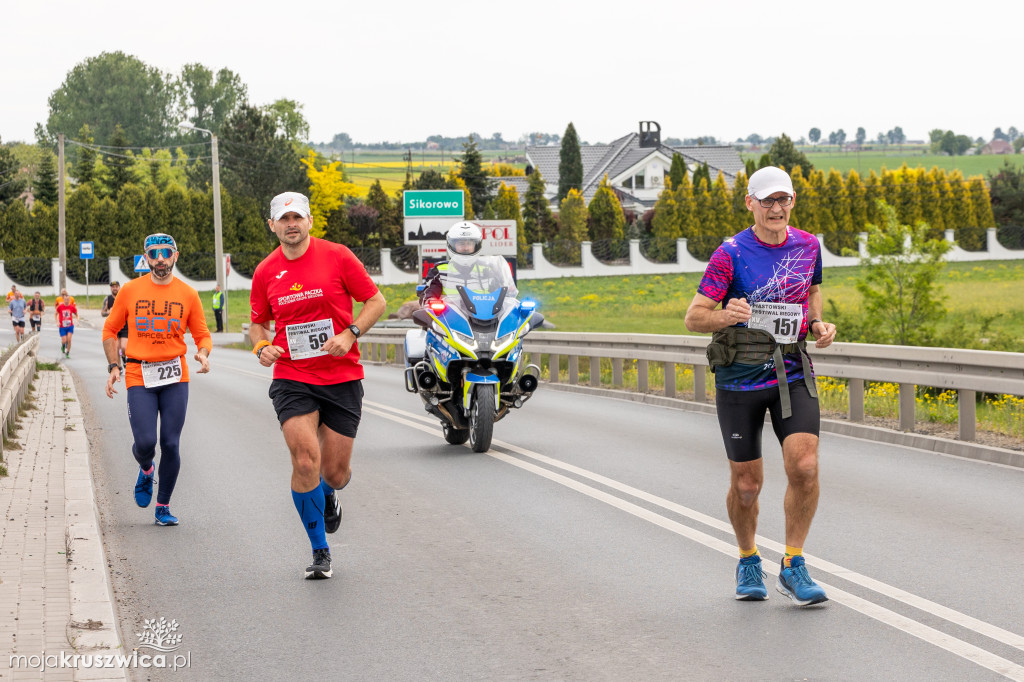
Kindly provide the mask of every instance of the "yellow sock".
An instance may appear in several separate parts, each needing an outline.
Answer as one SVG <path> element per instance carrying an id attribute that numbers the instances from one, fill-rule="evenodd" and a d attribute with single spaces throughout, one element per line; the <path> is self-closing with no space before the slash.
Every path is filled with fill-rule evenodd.
<path id="1" fill-rule="evenodd" d="M 785 555 L 783 561 L 785 567 L 791 567 L 791 558 L 798 556 L 802 556 L 802 547 L 793 547 L 787 545 L 785 551 Z"/>
<path id="2" fill-rule="evenodd" d="M 740 549 L 740 558 L 747 558 L 754 555 L 758 554 L 758 550 L 756 544 L 752 549 L 746 550 Z"/>

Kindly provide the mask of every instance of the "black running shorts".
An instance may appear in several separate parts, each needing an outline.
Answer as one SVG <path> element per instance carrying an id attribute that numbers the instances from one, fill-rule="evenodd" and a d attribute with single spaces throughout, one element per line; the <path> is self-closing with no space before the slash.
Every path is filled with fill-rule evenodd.
<path id="1" fill-rule="evenodd" d="M 718 417 L 727 455 L 731 461 L 742 462 L 757 460 L 762 456 L 761 437 L 766 409 L 770 414 L 773 428 L 780 445 L 787 436 L 797 433 L 807 433 L 818 436 L 820 428 L 820 412 L 817 398 L 811 397 L 803 379 L 788 383 L 793 415 L 788 419 L 782 419 L 782 410 L 778 387 L 752 391 L 736 391 L 718 390 L 716 396 Z"/>
<path id="2" fill-rule="evenodd" d="M 269 391 L 269 395 L 273 402 L 279 421 L 282 425 L 291 417 L 319 412 L 319 423 L 344 436 L 355 438 L 361 417 L 361 408 L 363 389 L 361 379 L 329 385 L 315 385 L 287 379 L 273 379 Z"/>

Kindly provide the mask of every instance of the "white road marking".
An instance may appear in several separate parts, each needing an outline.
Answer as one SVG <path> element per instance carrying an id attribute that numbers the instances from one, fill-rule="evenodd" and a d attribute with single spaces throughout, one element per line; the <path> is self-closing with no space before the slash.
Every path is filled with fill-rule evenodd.
<path id="1" fill-rule="evenodd" d="M 830 599 L 972 662 L 1019 682 L 1024 682 L 1024 667 L 964 641 L 930 627 L 819 580 L 819 584 L 826 588 Z M 484 454 L 548 479 L 729 556 L 736 556 L 735 544 L 726 542 L 571 478 L 509 455 L 491 450 Z M 968 629 L 1019 649 L 1024 649 L 1024 637 L 997 627 L 824 560 L 807 555 L 815 567 Z M 496 446 L 585 478 L 722 531 L 733 532 L 729 524 L 704 514 L 580 468 L 499 440 L 493 440 Z M 364 400 L 364 409 L 371 413 L 438 437 L 443 437 L 434 417 L 425 417 L 379 403 Z M 758 543 L 783 554 L 785 546 L 758 535 Z M 777 576 L 778 568 L 766 562 L 764 571 Z"/>

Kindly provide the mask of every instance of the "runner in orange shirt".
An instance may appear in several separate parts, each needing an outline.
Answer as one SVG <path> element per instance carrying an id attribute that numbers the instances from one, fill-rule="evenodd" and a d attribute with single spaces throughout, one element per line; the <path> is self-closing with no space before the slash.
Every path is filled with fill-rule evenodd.
<path id="1" fill-rule="evenodd" d="M 179 441 L 187 410 L 189 373 L 185 357 L 187 346 L 184 337 L 187 328 L 199 350 L 193 358 L 201 364 L 198 373 L 209 373 L 208 357 L 213 345 L 199 297 L 195 289 L 173 276 L 173 268 L 179 254 L 173 238 L 165 234 L 153 234 L 144 241 L 144 253 L 151 270 L 150 274 L 128 282 L 120 289 L 104 325 L 102 339 L 108 365 L 107 396 L 112 398 L 121 375 L 117 334 L 127 322 L 129 332 L 126 355 L 125 377 L 130 422 L 134 438 L 132 452 L 140 467 L 134 493 L 137 506 L 148 507 L 152 498 L 159 416 L 160 474 L 155 516 L 157 525 L 178 525 L 178 519 L 170 513 L 169 503 L 180 468 Z"/>

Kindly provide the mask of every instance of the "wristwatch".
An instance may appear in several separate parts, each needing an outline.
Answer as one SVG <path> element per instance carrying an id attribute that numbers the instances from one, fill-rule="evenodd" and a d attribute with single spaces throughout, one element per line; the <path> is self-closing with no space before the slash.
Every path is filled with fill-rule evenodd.
<path id="1" fill-rule="evenodd" d="M 361 336 L 361 330 L 354 324 L 350 324 L 347 328 L 357 339 Z"/>
<path id="2" fill-rule="evenodd" d="M 108 369 L 107 367 L 108 374 L 112 369 L 116 368 L 120 368 L 120 364 L 118 362 L 108 363 Z"/>

